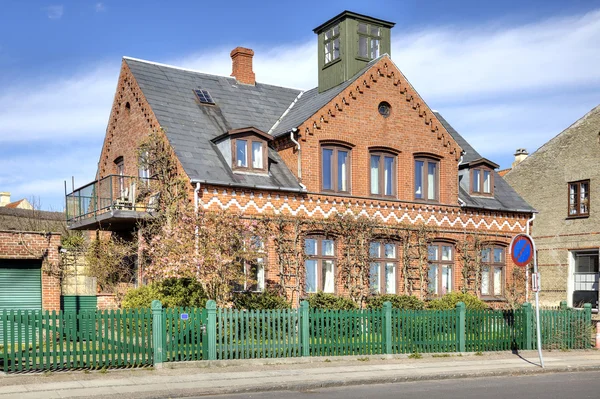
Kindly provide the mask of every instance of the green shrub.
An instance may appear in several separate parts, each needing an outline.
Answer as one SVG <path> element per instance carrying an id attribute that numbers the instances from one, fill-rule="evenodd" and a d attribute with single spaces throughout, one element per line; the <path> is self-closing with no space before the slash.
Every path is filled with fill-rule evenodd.
<path id="1" fill-rule="evenodd" d="M 318 309 L 339 310 L 349 310 L 358 308 L 357 304 L 350 299 L 332 294 L 328 293 L 319 292 L 314 294 L 310 294 L 307 299 L 309 303 L 310 308 Z"/>
<path id="2" fill-rule="evenodd" d="M 366 304 L 367 308 L 372 309 L 382 308 L 384 302 L 388 301 L 392 303 L 392 308 L 396 309 L 407 310 L 421 310 L 425 308 L 425 303 L 418 298 L 413 296 L 403 295 L 385 294 L 387 295 L 378 295 L 370 296 L 367 300 Z"/>
<path id="3" fill-rule="evenodd" d="M 170 278 L 160 281 L 151 283 L 151 284 L 130 290 L 126 294 L 121 304 L 122 307 L 127 309 L 136 308 L 150 308 L 152 300 L 156 299 L 160 300 L 165 308 L 178 307 L 205 307 L 208 298 L 203 288 L 196 280 L 187 278 Z"/>
<path id="4" fill-rule="evenodd" d="M 458 302 L 464 302 L 467 310 L 482 310 L 489 309 L 489 306 L 475 295 L 469 293 L 451 292 L 438 299 L 430 300 L 427 304 L 427 308 L 437 310 L 444 310 L 455 309 Z"/>
<path id="5" fill-rule="evenodd" d="M 289 309 L 291 306 L 289 302 L 275 289 L 268 289 L 262 292 L 251 292 L 247 291 L 243 292 L 235 293 L 232 296 L 233 307 L 237 309 L 253 310 L 272 309 Z"/>

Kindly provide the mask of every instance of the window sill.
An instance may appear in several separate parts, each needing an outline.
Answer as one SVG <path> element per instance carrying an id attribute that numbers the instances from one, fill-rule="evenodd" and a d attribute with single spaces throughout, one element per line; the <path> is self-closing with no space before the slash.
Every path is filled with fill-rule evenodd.
<path id="1" fill-rule="evenodd" d="M 415 203 L 432 204 L 439 204 L 440 202 L 440 201 L 436 199 L 437 200 L 433 200 L 419 199 L 415 198 L 414 201 Z"/>
<path id="2" fill-rule="evenodd" d="M 396 200 L 398 199 L 396 195 L 384 195 L 374 194 L 370 194 L 370 197 L 374 199 L 381 200 Z"/>
<path id="3" fill-rule="evenodd" d="M 323 65 L 322 70 L 324 70 L 328 68 L 333 65 L 337 64 L 337 63 L 341 62 L 341 57 L 338 57 L 338 58 Z"/>
<path id="4" fill-rule="evenodd" d="M 508 301 L 505 297 L 499 296 L 500 297 L 492 296 L 481 296 L 480 299 L 481 300 L 485 302 L 508 302 Z"/>
<path id="5" fill-rule="evenodd" d="M 368 57 L 356 56 L 356 60 L 358 60 L 368 62 L 372 61 L 373 59 Z"/>
<path id="6" fill-rule="evenodd" d="M 471 192 L 470 195 L 474 197 L 489 198 L 493 198 L 494 196 L 494 194 L 492 193 L 485 193 L 475 192 Z"/>
<path id="7" fill-rule="evenodd" d="M 267 171 L 263 170 L 243 169 L 234 169 L 236 168 L 232 169 L 232 170 L 234 174 L 252 175 L 261 176 L 268 176 L 269 174 Z"/>
<path id="8" fill-rule="evenodd" d="M 582 219 L 589 218 L 589 212 L 588 214 L 582 215 L 572 215 L 568 216 L 565 218 L 566 220 L 577 219 Z"/>

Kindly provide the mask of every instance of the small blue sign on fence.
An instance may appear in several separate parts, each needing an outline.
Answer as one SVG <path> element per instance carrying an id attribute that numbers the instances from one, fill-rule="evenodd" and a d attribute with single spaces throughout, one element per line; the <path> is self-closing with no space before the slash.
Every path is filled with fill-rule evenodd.
<path id="1" fill-rule="evenodd" d="M 184 313 L 180 314 L 181 321 L 182 320 L 188 320 L 189 318 L 189 314 L 187 313 Z"/>

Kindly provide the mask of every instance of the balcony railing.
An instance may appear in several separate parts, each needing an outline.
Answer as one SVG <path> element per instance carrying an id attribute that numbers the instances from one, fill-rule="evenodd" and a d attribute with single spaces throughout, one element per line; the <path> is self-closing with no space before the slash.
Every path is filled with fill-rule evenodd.
<path id="1" fill-rule="evenodd" d="M 110 175 L 84 186 L 66 195 L 66 210 L 67 224 L 71 224 L 89 218 L 96 217 L 115 210 L 141 212 L 151 212 L 156 209 L 158 198 L 158 192 L 156 188 L 156 180 L 152 179 L 118 175 Z"/>

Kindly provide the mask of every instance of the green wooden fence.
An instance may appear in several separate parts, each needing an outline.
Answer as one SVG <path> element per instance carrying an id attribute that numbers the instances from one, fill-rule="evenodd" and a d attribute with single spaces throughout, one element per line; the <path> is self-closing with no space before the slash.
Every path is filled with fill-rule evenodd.
<path id="1" fill-rule="evenodd" d="M 392 350 L 394 354 L 407 353 L 413 353 L 454 352 L 458 351 L 457 329 L 459 314 L 457 310 L 430 311 L 426 310 L 411 311 L 409 310 L 393 310 L 392 315 Z"/>
<path id="2" fill-rule="evenodd" d="M 302 302 L 300 309 L 244 311 L 217 308 L 215 301 L 208 301 L 206 309 L 194 308 L 163 309 L 160 301 L 153 301 L 152 309 L 105 311 L 54 312 L 43 311 L 2 311 L 0 317 L 2 355 L 0 368 L 6 372 L 157 365 L 163 362 L 228 359 L 277 358 L 305 356 L 374 355 L 380 354 L 500 351 L 515 349 L 535 349 L 535 316 L 530 303 L 515 311 L 489 310 L 466 310 L 462 302 L 453 310 L 426 310 L 412 311 L 392 309 L 388 301 L 382 309 L 338 310 L 309 309 L 307 302 Z M 559 309 L 541 309 L 540 316 L 543 349 L 581 349 L 591 347 L 591 308 L 587 304 L 583 310 L 568 309 L 564 303 Z"/>
<path id="3" fill-rule="evenodd" d="M 309 314 L 309 356 L 367 355 L 383 353 L 383 313 L 381 309 L 343 310 L 334 310 L 312 309 Z"/>
<path id="4" fill-rule="evenodd" d="M 2 347 L 2 369 L 7 372 L 113 367 L 127 367 L 149 365 L 153 364 L 153 352 L 151 344 L 152 332 L 152 322 L 150 309 L 122 311 L 86 311 L 74 312 L 3 310 L 0 321 L 3 326 Z"/>
<path id="5" fill-rule="evenodd" d="M 542 349 L 586 349 L 592 346 L 591 338 L 592 334 L 591 315 L 591 305 L 586 303 L 583 310 L 567 308 L 566 302 L 563 302 L 560 309 L 540 309 Z M 537 349 L 537 338 L 536 329 L 533 330 L 533 347 Z"/>
<path id="6" fill-rule="evenodd" d="M 216 316 L 216 359 L 223 359 L 282 358 L 287 357 L 295 357 L 300 355 L 299 336 L 299 316 L 297 310 L 257 310 L 243 311 L 228 309 L 218 309 Z"/>

